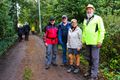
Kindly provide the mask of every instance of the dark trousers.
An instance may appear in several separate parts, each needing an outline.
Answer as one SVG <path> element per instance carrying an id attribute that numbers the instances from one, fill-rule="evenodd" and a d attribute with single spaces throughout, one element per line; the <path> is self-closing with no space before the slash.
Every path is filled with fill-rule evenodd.
<path id="1" fill-rule="evenodd" d="M 96 47 L 98 46 L 90 45 L 88 45 L 86 46 L 88 53 L 86 57 L 87 61 L 88 59 L 89 65 L 89 71 L 91 75 L 91 77 L 97 77 L 98 73 L 99 59 L 99 54 L 100 48 Z"/>
<path id="2" fill-rule="evenodd" d="M 29 39 L 29 32 L 26 32 L 25 35 L 25 40 L 28 41 Z"/>
<path id="3" fill-rule="evenodd" d="M 18 34 L 18 37 L 19 41 L 22 41 L 23 37 L 22 39 L 22 34 Z"/>
<path id="4" fill-rule="evenodd" d="M 64 43 L 60 46 L 62 46 L 62 52 L 63 50 L 62 59 L 62 63 L 65 64 L 67 63 L 67 54 L 66 56 L 67 47 L 66 43 Z"/>

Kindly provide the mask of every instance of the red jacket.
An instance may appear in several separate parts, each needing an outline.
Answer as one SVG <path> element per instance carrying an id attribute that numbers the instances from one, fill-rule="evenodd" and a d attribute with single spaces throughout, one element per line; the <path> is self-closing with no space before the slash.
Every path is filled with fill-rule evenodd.
<path id="1" fill-rule="evenodd" d="M 50 25 L 46 27 L 45 30 L 45 34 L 43 38 L 45 43 L 46 45 L 46 43 L 49 44 L 58 44 L 58 28 L 55 26 Z"/>

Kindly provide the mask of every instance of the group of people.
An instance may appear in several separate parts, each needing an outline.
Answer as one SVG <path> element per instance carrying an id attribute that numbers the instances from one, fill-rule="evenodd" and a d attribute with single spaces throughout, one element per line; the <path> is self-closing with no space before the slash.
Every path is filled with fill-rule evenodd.
<path id="1" fill-rule="evenodd" d="M 28 41 L 29 39 L 29 35 L 30 27 L 28 23 L 26 21 L 24 25 L 20 24 L 18 24 L 18 30 L 17 28 L 18 32 L 18 36 L 20 42 L 21 41 L 23 40 L 23 35 L 25 35 L 25 41 Z"/>
<path id="2" fill-rule="evenodd" d="M 88 56 L 86 56 L 87 61 L 88 59 L 89 65 L 89 69 L 84 75 L 85 77 L 89 76 L 89 80 L 96 80 L 98 79 L 97 75 L 98 77 L 99 58 L 99 52 L 102 45 L 102 44 L 104 37 L 105 31 L 103 21 L 101 17 L 97 15 L 94 14 L 95 9 L 93 5 L 92 4 L 88 4 L 86 8 L 86 16 L 83 22 L 83 29 L 81 30 L 76 19 L 72 19 L 70 23 L 68 20 L 68 17 L 65 15 L 62 16 L 62 21 L 57 27 L 55 24 L 55 19 L 54 17 L 50 17 L 49 23 L 45 28 L 44 40 L 46 48 L 46 56 L 45 65 L 45 69 L 50 69 L 51 65 L 56 66 L 57 66 L 57 52 L 58 50 L 57 46 L 59 43 L 62 47 L 62 52 L 63 50 L 62 57 L 62 65 L 60 66 L 68 66 L 67 72 L 70 73 L 70 72 L 77 73 L 81 70 L 79 69 L 80 63 L 80 52 L 83 46 L 86 46 L 86 50 L 88 51 Z M 67 56 L 66 52 L 67 53 L 68 51 L 68 56 Z"/>

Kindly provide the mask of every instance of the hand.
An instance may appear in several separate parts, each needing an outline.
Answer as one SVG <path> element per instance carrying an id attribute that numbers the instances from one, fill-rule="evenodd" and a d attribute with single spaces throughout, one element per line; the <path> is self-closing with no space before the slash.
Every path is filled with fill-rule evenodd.
<path id="1" fill-rule="evenodd" d="M 67 50 L 68 52 L 68 47 Z"/>
<path id="2" fill-rule="evenodd" d="M 100 43 L 98 43 L 97 46 L 99 48 L 101 48 L 102 44 Z"/>
<path id="3" fill-rule="evenodd" d="M 45 42 L 45 46 L 48 46 L 47 42 L 46 44 Z"/>
<path id="4" fill-rule="evenodd" d="M 78 46 L 77 51 L 80 51 L 80 47 L 79 48 Z"/>
<path id="5" fill-rule="evenodd" d="M 86 48 L 86 44 L 82 44 L 82 48 Z"/>

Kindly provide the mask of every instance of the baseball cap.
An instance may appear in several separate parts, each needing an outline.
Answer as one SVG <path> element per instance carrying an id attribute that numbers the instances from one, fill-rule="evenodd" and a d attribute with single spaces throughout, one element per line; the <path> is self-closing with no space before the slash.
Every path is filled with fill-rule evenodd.
<path id="1" fill-rule="evenodd" d="M 65 15 L 63 15 L 62 18 L 67 18 L 67 16 Z"/>
<path id="2" fill-rule="evenodd" d="M 52 15 L 49 20 L 51 21 L 55 20 L 55 19 Z"/>

